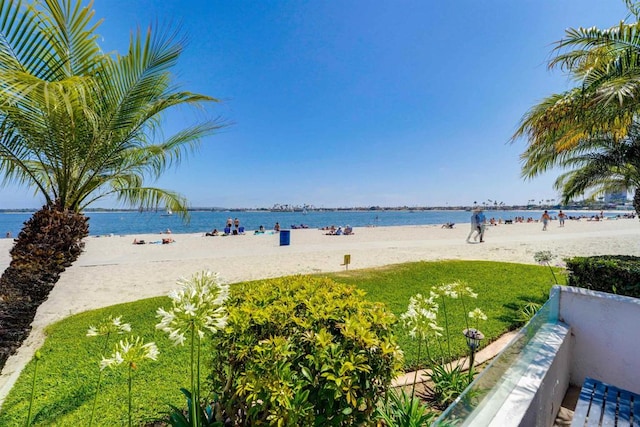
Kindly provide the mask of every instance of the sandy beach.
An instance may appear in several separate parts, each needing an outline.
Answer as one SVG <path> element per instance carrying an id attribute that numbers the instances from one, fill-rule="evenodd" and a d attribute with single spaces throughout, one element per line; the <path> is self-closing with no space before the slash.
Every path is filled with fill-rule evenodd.
<path id="1" fill-rule="evenodd" d="M 290 246 L 281 246 L 278 234 L 205 237 L 201 234 L 174 234 L 170 236 L 177 242 L 170 244 L 149 244 L 169 236 L 157 234 L 85 238 L 85 251 L 75 263 L 63 273 L 48 299 L 38 310 L 30 336 L 17 354 L 10 358 L 0 376 L 0 404 L 9 391 L 23 367 L 43 341 L 45 327 L 72 314 L 149 297 L 164 295 L 176 287 L 176 279 L 204 269 L 219 272 L 222 280 L 229 283 L 288 275 L 328 272 L 344 270 L 343 258 L 346 253 L 351 255 L 350 269 L 360 269 L 411 261 L 456 259 L 501 261 L 532 264 L 534 252 L 547 249 L 557 256 L 556 262 L 561 263 L 563 258 L 579 255 L 620 254 L 640 256 L 640 226 L 637 219 L 613 219 L 598 222 L 585 220 L 568 221 L 563 229 L 553 220 L 546 232 L 540 223 L 530 223 L 488 226 L 484 243 L 465 243 L 469 228 L 469 224 L 458 224 L 452 229 L 445 229 L 438 225 L 356 228 L 352 236 L 329 236 L 317 229 L 291 229 Z M 0 239 L 0 268 L 5 269 L 10 260 L 11 239 Z M 134 238 L 146 240 L 146 245 L 132 245 Z"/>

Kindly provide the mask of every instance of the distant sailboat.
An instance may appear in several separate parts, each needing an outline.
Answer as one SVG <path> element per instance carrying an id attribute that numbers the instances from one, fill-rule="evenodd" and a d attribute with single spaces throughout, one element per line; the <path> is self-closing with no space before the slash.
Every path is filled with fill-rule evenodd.
<path id="1" fill-rule="evenodd" d="M 172 210 L 167 208 L 166 212 L 165 214 L 161 214 L 161 216 L 169 216 L 173 215 L 173 214 Z"/>

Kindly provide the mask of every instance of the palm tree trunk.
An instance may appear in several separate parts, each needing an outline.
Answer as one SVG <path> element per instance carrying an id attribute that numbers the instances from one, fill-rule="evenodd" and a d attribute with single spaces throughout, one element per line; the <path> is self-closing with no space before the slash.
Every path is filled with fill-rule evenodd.
<path id="1" fill-rule="evenodd" d="M 63 208 L 57 203 L 46 205 L 28 220 L 19 234 L 11 251 L 12 261 L 0 278 L 0 370 L 4 365 L 7 358 L 17 350 L 28 335 L 37 309 L 47 298 L 62 271 L 76 260 L 82 250 L 81 240 L 88 235 L 88 218 L 81 214 Z"/>
<path id="2" fill-rule="evenodd" d="M 640 216 L 640 187 L 635 189 L 633 203 L 634 208 L 637 214 Z"/>

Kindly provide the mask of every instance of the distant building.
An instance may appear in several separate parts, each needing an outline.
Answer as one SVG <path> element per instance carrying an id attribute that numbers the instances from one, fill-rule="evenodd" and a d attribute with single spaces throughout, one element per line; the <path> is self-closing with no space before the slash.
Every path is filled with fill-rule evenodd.
<path id="1" fill-rule="evenodd" d="M 604 198 L 604 202 L 610 204 L 622 204 L 626 203 L 627 199 L 627 192 L 626 188 L 621 190 L 612 192 L 606 192 Z"/>

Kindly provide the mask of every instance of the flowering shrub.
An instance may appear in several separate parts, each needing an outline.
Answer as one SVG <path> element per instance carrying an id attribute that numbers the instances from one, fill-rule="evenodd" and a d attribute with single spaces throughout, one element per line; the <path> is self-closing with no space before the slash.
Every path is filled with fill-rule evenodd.
<path id="1" fill-rule="evenodd" d="M 174 345 L 183 345 L 188 338 L 191 353 L 190 364 L 190 390 L 181 389 L 187 400 L 189 408 L 186 417 L 177 407 L 170 416 L 170 425 L 183 425 L 200 426 L 207 423 L 217 415 L 209 405 L 204 410 L 201 406 L 200 391 L 201 341 L 207 332 L 214 334 L 222 330 L 227 325 L 227 311 L 224 305 L 229 296 L 229 288 L 227 284 L 220 283 L 217 274 L 207 271 L 194 274 L 190 279 L 182 279 L 177 282 L 182 287 L 169 293 L 172 305 L 169 311 L 159 307 L 156 315 L 162 319 L 155 327 L 166 332 Z"/>
<path id="2" fill-rule="evenodd" d="M 226 311 L 224 304 L 229 294 L 229 285 L 219 283 L 217 274 L 207 271 L 194 274 L 190 279 L 179 279 L 178 284 L 182 288 L 171 291 L 168 296 L 171 300 L 172 307 L 169 311 L 159 308 L 156 313 L 162 319 L 156 327 L 169 334 L 169 338 L 177 345 L 182 345 L 188 335 L 195 333 L 199 339 L 204 337 L 205 331 L 215 333 L 223 329 L 227 321 Z"/>
<path id="3" fill-rule="evenodd" d="M 131 327 L 129 323 L 122 323 L 121 315 L 115 318 L 110 315 L 99 323 L 97 327 L 93 326 L 94 325 L 89 326 L 86 336 L 89 337 L 104 337 L 103 349 L 103 353 L 105 352 L 110 342 L 111 335 L 118 334 L 131 333 Z M 99 395 L 102 378 L 102 374 L 103 368 L 101 367 L 98 378 L 92 406 L 90 418 L 88 425 L 90 427 L 94 424 L 93 423 L 98 395 Z"/>
<path id="4" fill-rule="evenodd" d="M 246 285 L 230 298 L 228 305 L 229 315 L 225 333 L 215 335 L 214 389 L 225 412 L 232 422 L 248 425 L 310 426 L 341 426 L 370 424 L 378 401 L 402 366 L 402 354 L 396 344 L 391 330 L 396 318 L 381 305 L 365 301 L 363 291 L 337 283 L 329 279 L 298 276 L 258 282 Z"/>
<path id="5" fill-rule="evenodd" d="M 145 343 L 143 339 L 139 337 L 135 337 L 135 339 L 126 338 L 120 341 L 115 345 L 113 354 L 108 358 L 103 357 L 100 363 L 100 367 L 101 371 L 107 368 L 116 369 L 122 365 L 126 367 L 128 371 L 128 426 L 133 427 L 133 422 L 132 399 L 133 371 L 137 369 L 138 364 L 142 363 L 145 359 L 156 360 L 159 353 L 157 346 L 153 342 Z M 130 331 L 130 326 L 123 327 L 120 323 L 120 318 L 116 318 L 109 322 L 116 328 L 110 328 L 106 335 L 114 331 Z M 92 329 L 90 327 L 88 335 L 93 336 Z M 90 425 L 93 418 L 93 411 L 92 411 Z M 106 322 L 104 324 L 110 323 Z"/>
<path id="6" fill-rule="evenodd" d="M 433 384 L 433 389 L 427 388 L 427 399 L 442 408 L 448 406 L 467 386 L 473 380 L 473 357 L 478 348 L 478 341 L 467 340 L 467 344 L 470 350 L 471 359 L 469 373 L 463 374 L 462 363 L 446 365 L 452 358 L 450 341 L 456 337 L 462 339 L 462 335 L 455 331 L 453 337 L 450 333 L 447 306 L 453 300 L 459 301 L 465 314 L 465 336 L 481 339 L 482 335 L 477 329 L 479 322 L 488 319 L 479 307 L 467 313 L 466 300 L 477 298 L 477 294 L 463 282 L 457 281 L 436 287 L 435 291 L 431 291 L 428 298 L 418 294 L 410 298 L 407 311 L 401 315 L 404 326 L 409 329 L 409 335 L 418 340 L 418 359 L 420 359 L 423 345 L 426 351 L 426 358 L 431 370 L 430 379 Z M 441 311 L 444 326 L 440 326 L 438 317 Z M 411 397 L 413 399 L 417 377 L 417 370 Z M 469 323 L 470 318 L 474 322 L 473 329 Z"/>

